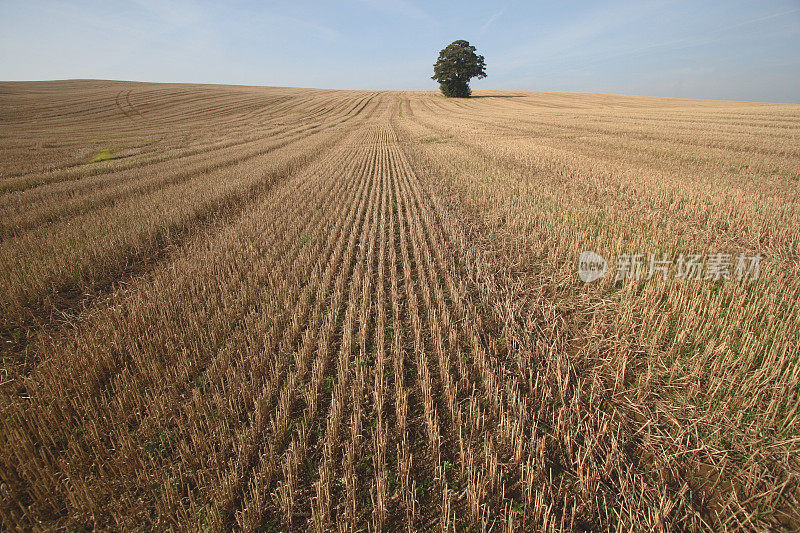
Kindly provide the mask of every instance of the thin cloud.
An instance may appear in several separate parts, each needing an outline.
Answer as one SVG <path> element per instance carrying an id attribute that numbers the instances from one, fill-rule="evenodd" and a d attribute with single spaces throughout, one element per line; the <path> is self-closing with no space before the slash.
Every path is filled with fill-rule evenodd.
<path id="1" fill-rule="evenodd" d="M 242 26 L 249 29 L 250 31 L 254 31 L 254 27 L 261 31 L 266 27 L 285 30 L 290 29 L 298 34 L 315 36 L 320 38 L 329 42 L 335 42 L 341 40 L 343 35 L 339 30 L 310 20 L 283 14 L 276 13 L 271 11 L 259 11 L 252 8 L 243 8 L 236 14 L 243 19 Z"/>
<path id="2" fill-rule="evenodd" d="M 752 24 L 771 19 L 788 15 L 794 13 L 800 12 L 800 8 L 796 8 L 791 10 L 755 18 L 748 20 L 744 21 L 740 23 L 715 30 L 716 31 L 725 31 L 742 27 Z"/>
<path id="3" fill-rule="evenodd" d="M 572 20 L 568 24 L 558 27 L 553 27 L 551 31 L 533 40 L 518 46 L 508 51 L 506 59 L 494 63 L 494 68 L 507 69 L 511 70 L 543 62 L 548 62 L 555 56 L 563 57 L 573 51 L 578 50 L 580 54 L 584 54 L 588 43 L 595 38 L 608 34 L 631 23 L 650 11 L 652 7 L 648 5 L 641 4 L 634 6 L 614 6 L 600 10 L 589 12 Z"/>
<path id="4" fill-rule="evenodd" d="M 426 11 L 411 3 L 405 0 L 360 0 L 360 3 L 374 10 L 393 15 L 401 15 L 410 18 L 421 20 L 431 20 L 430 16 Z"/>
<path id="5" fill-rule="evenodd" d="M 306 28 L 323 37 L 329 41 L 338 41 L 342 36 L 341 32 L 333 28 L 297 18 L 280 15 L 272 17 L 277 21 L 300 27 Z"/>
<path id="6" fill-rule="evenodd" d="M 507 8 L 508 4 L 501 9 L 490 16 L 483 25 L 480 30 L 480 33 L 484 33 L 494 22 L 502 16 Z"/>
<path id="7" fill-rule="evenodd" d="M 714 43 L 724 42 L 727 38 L 726 36 L 720 36 L 719 34 L 751 25 L 768 20 L 800 12 L 800 8 L 790 10 L 754 18 L 730 25 L 708 30 L 704 36 L 695 37 L 695 36 L 686 37 L 650 44 L 633 49 L 606 54 L 602 61 L 607 61 L 610 59 L 650 52 L 660 48 L 669 48 L 682 49 L 708 45 Z"/>

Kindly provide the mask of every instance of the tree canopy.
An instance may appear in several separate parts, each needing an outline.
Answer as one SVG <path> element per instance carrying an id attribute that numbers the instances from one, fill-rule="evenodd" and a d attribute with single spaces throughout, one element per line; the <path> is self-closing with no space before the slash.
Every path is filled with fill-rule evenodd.
<path id="1" fill-rule="evenodd" d="M 472 94 L 468 82 L 473 78 L 481 79 L 486 77 L 484 56 L 477 54 L 475 47 L 465 40 L 457 40 L 440 51 L 438 59 L 434 65 L 434 74 L 431 78 L 439 83 L 442 93 L 448 97 L 468 97 Z"/>

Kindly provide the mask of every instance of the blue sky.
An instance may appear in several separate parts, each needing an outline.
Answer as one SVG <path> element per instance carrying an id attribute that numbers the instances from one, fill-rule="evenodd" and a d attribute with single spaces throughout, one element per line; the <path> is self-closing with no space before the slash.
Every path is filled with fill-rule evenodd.
<path id="1" fill-rule="evenodd" d="M 341 0 L 337 2 L 140 0 L 110 1 L 0 1 L 0 80 L 87 78 L 370 89 L 437 89 L 430 77 L 438 51 L 454 39 L 468 39 L 486 58 L 488 78 L 473 82 L 473 89 L 518 89 L 617 93 L 800 103 L 800 0 L 752 1 L 672 1 L 604 2 L 584 1 L 536 2 L 443 2 L 411 0 Z"/>

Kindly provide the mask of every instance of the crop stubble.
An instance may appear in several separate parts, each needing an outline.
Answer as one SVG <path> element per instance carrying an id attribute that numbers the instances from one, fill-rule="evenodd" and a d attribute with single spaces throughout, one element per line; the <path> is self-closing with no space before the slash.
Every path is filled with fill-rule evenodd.
<path id="1" fill-rule="evenodd" d="M 729 529 L 797 526 L 798 426 L 798 196 L 800 111 L 797 106 L 544 93 L 486 93 L 467 101 L 449 101 L 433 94 L 87 82 L 1 84 L 3 173 L 0 177 L 0 301 L 3 353 L 0 477 L 2 523 L 25 528 L 96 527 L 392 530 L 653 529 Z M 612 277 L 586 287 L 575 276 L 575 258 L 586 248 L 605 254 L 707 251 L 759 252 L 766 256 L 759 281 L 689 282 L 656 279 L 619 285 Z"/>

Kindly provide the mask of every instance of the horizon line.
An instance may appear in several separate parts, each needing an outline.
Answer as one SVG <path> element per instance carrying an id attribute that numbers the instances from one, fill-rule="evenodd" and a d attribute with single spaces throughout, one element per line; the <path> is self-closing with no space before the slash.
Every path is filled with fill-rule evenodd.
<path id="1" fill-rule="evenodd" d="M 7 83 L 43 83 L 66 82 L 102 82 L 177 85 L 194 85 L 217 86 L 291 89 L 330 91 L 362 91 L 389 92 L 439 92 L 438 89 L 420 89 L 416 88 L 400 89 L 350 88 L 345 89 L 320 87 L 251 84 L 245 83 L 201 82 L 171 81 L 154 81 L 127 79 L 93 78 L 55 78 L 57 79 L 0 80 L 0 84 Z M 800 105 L 800 102 L 729 99 L 721 98 L 683 97 L 646 94 L 603 92 L 599 91 L 561 91 L 536 89 L 482 88 L 473 90 L 473 92 L 488 91 L 533 92 L 537 93 L 576 94 L 611 96 L 623 96 L 645 98 L 677 100 L 686 100 L 756 104 Z"/>

